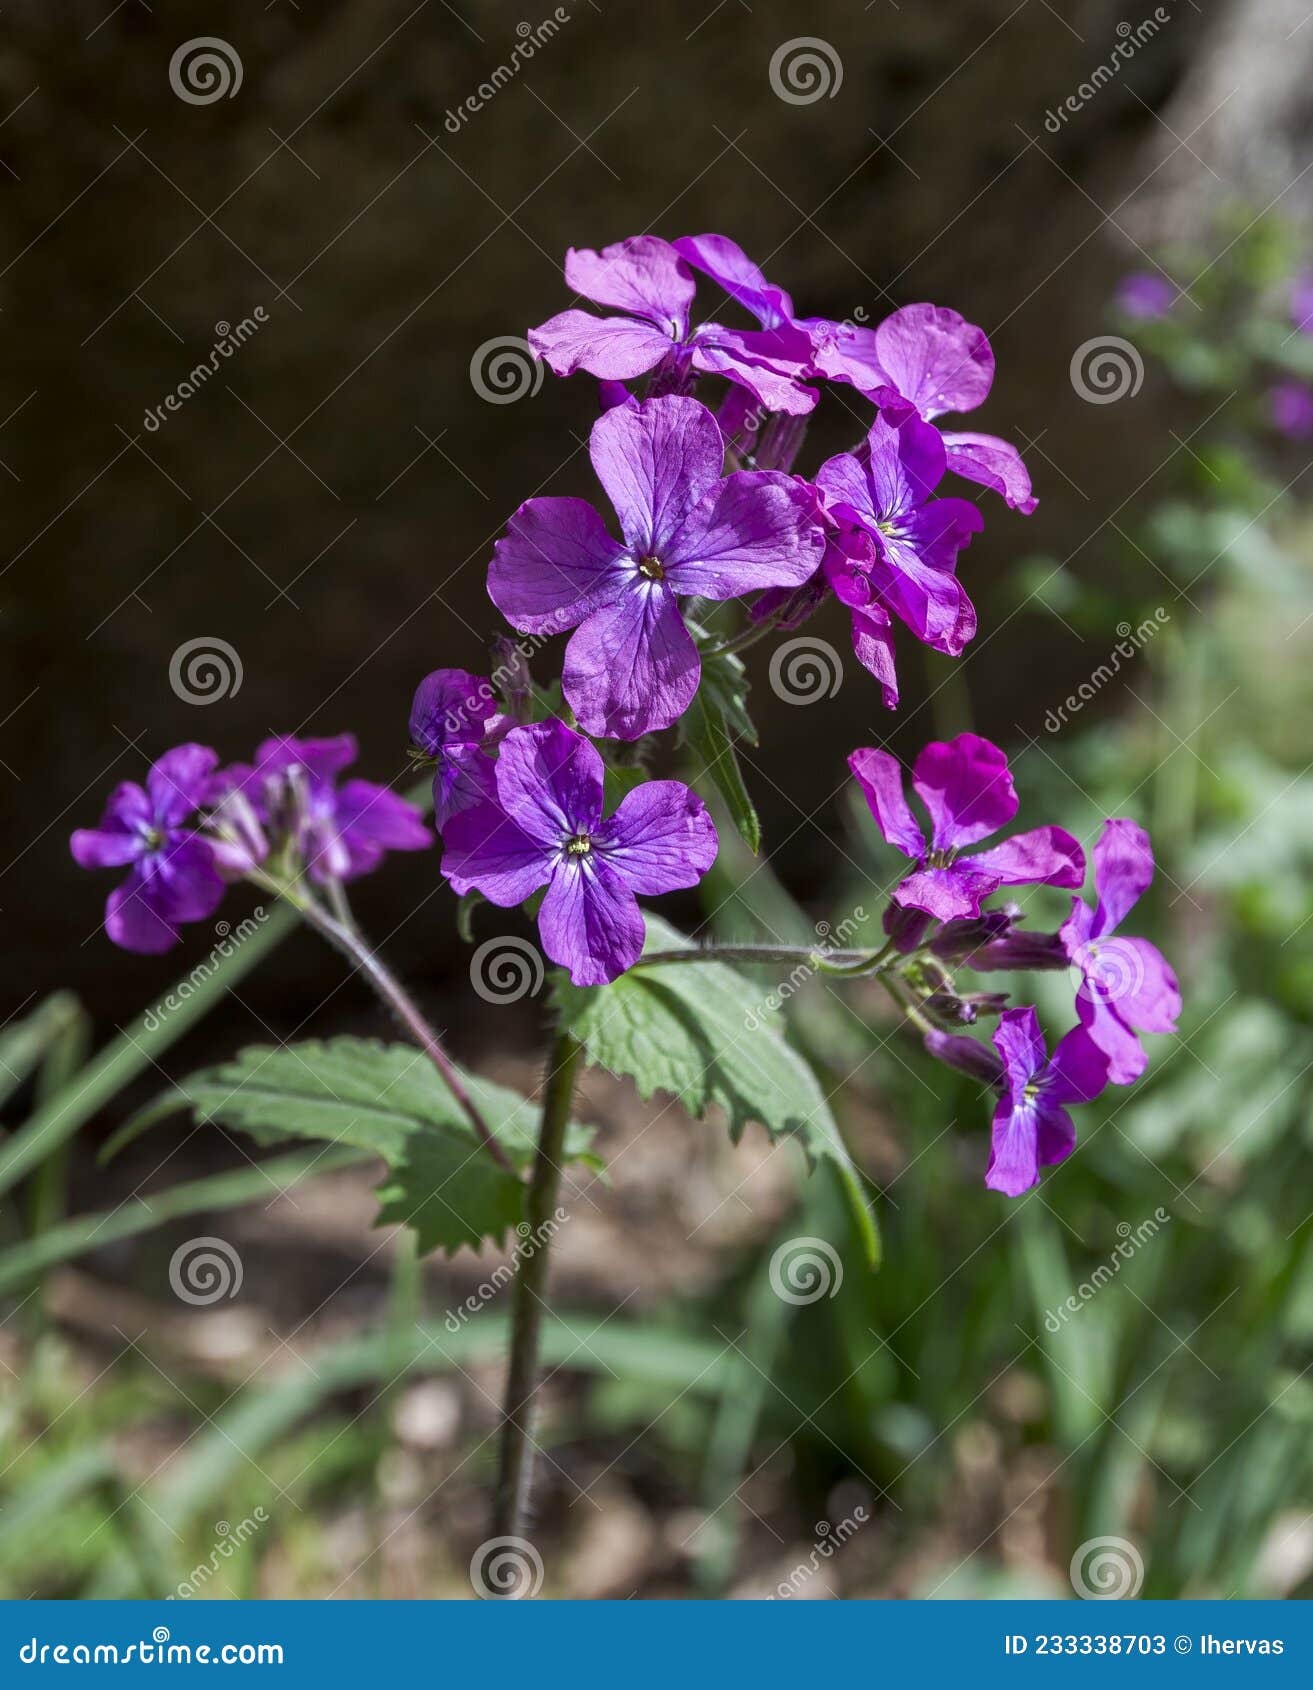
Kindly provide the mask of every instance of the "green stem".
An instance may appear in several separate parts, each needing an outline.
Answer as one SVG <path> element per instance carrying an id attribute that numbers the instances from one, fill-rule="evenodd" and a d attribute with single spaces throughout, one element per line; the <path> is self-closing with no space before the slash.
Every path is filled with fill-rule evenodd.
<path id="1" fill-rule="evenodd" d="M 777 618 L 770 618 L 760 623 L 753 625 L 719 645 L 702 651 L 700 654 L 702 661 L 737 653 L 748 648 L 774 631 L 777 625 Z"/>
<path id="2" fill-rule="evenodd" d="M 511 1344 L 500 1437 L 498 1475 L 492 1514 L 492 1536 L 520 1536 L 526 1514 L 532 1471 L 532 1439 L 540 1337 L 548 1265 L 549 1223 L 556 1208 L 564 1143 L 576 1075 L 584 1047 L 569 1031 L 559 1031 L 553 1044 L 543 1101 L 539 1138 L 526 1204 L 529 1248 L 521 1251 L 517 1265 L 511 1321 Z"/>
<path id="3" fill-rule="evenodd" d="M 661 965 L 706 962 L 747 965 L 791 965 L 799 962 L 815 966 L 819 961 L 841 967 L 874 965 L 882 958 L 883 952 L 863 951 L 822 950 L 815 948 L 746 944 L 724 946 L 714 945 L 656 952 L 640 957 L 630 968 L 635 969 Z"/>

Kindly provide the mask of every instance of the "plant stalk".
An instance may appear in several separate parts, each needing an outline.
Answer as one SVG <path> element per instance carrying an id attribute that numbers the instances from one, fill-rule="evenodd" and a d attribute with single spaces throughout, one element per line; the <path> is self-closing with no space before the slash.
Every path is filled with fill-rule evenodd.
<path id="1" fill-rule="evenodd" d="M 498 1477 L 492 1506 L 492 1537 L 520 1536 L 525 1522 L 532 1472 L 532 1440 L 541 1324 L 544 1311 L 550 1234 L 546 1225 L 555 1212 L 566 1131 L 571 1108 L 576 1074 L 585 1047 L 564 1029 L 554 1040 L 544 1094 L 538 1145 L 525 1207 L 531 1248 L 521 1252 L 517 1264 L 511 1320 L 511 1344 L 499 1447 Z"/>
<path id="2" fill-rule="evenodd" d="M 746 944 L 742 945 L 713 945 L 655 952 L 641 957 L 631 965 L 631 970 L 661 965 L 706 962 L 747 965 L 771 965 L 814 964 L 818 958 L 828 964 L 860 966 L 877 964 L 884 953 L 877 951 L 823 950 L 818 947 L 797 947 Z"/>

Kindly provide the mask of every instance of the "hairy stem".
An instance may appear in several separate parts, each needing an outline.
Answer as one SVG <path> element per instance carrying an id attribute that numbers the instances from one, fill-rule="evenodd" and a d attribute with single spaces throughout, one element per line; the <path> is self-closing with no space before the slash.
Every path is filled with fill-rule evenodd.
<path id="1" fill-rule="evenodd" d="M 354 926 L 348 926 L 327 911 L 315 899 L 294 888 L 276 885 L 273 889 L 290 902 L 306 922 L 349 960 L 436 1068 L 484 1147 L 504 1171 L 514 1174 L 514 1168 L 486 1122 L 437 1035 L 399 981 Z"/>
<path id="2" fill-rule="evenodd" d="M 492 1536 L 520 1536 L 525 1519 L 532 1472 L 532 1440 L 541 1322 L 544 1309 L 550 1235 L 547 1224 L 556 1209 L 564 1145 L 576 1074 L 585 1047 L 568 1032 L 561 1030 L 553 1043 L 544 1093 L 538 1144 L 526 1204 L 529 1248 L 521 1251 L 517 1264 L 511 1320 L 511 1344 L 500 1437 L 498 1475 L 492 1511 Z"/>

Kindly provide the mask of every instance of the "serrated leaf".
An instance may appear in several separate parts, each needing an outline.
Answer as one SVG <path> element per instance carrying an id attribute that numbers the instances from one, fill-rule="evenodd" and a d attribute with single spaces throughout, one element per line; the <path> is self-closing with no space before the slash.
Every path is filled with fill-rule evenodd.
<path id="1" fill-rule="evenodd" d="M 416 1230 L 420 1253 L 498 1240 L 523 1218 L 525 1185 L 498 1165 L 481 1145 L 445 1084 L 423 1055 L 411 1047 L 346 1037 L 281 1047 L 249 1047 L 231 1061 L 192 1074 L 169 1095 L 178 1107 L 190 1106 L 197 1122 L 214 1121 L 243 1131 L 264 1146 L 309 1139 L 360 1148 L 382 1157 L 390 1172 L 376 1192 L 381 1204 L 379 1221 L 409 1224 Z M 538 1107 L 517 1093 L 476 1076 L 463 1075 L 467 1088 L 515 1169 L 523 1170 L 534 1156 Z M 596 1162 L 587 1151 L 591 1130 L 572 1124 L 565 1147 L 568 1159 Z M 166 1097 L 149 1108 L 157 1116 Z"/>
<path id="2" fill-rule="evenodd" d="M 745 706 L 749 684 L 742 660 L 732 652 L 702 658 L 699 694 L 711 710 L 720 715 L 730 736 L 742 739 L 755 747 L 759 742 L 757 732 Z"/>
<path id="3" fill-rule="evenodd" d="M 554 991 L 565 1025 L 585 1045 L 588 1062 L 633 1079 L 644 1099 L 661 1090 L 675 1096 L 699 1119 L 713 1103 L 726 1111 L 731 1139 L 737 1143 L 748 1123 L 759 1122 L 773 1138 L 795 1137 L 812 1166 L 821 1157 L 832 1159 L 848 1198 L 858 1232 L 873 1265 L 880 1257 L 877 1232 L 860 1177 L 849 1156 L 828 1103 L 811 1068 L 763 1015 L 753 1012 L 761 994 L 739 972 L 723 963 L 700 962 L 633 968 L 606 987 L 575 988 L 562 977 Z M 688 939 L 659 918 L 646 911 L 646 953 L 689 947 Z"/>
<path id="4" fill-rule="evenodd" d="M 699 692 L 684 717 L 682 726 L 686 745 L 714 783 L 725 802 L 736 830 L 754 856 L 760 852 L 761 836 L 760 821 L 745 784 L 739 762 L 727 733 L 724 719 L 715 707 L 707 705 Z"/>

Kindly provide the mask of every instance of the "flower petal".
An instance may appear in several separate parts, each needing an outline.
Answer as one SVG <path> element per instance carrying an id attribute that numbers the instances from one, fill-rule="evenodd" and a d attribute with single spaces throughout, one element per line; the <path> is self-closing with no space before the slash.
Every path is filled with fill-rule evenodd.
<path id="1" fill-rule="evenodd" d="M 1027 1005 L 1003 1011 L 993 1035 L 993 1042 L 1003 1062 L 1009 1087 L 1013 1095 L 1019 1098 L 1033 1079 L 1047 1064 L 1047 1051 L 1035 1007 Z"/>
<path id="2" fill-rule="evenodd" d="M 1078 1026 L 1067 1033 L 1056 1047 L 1042 1083 L 1043 1096 L 1056 1104 L 1071 1102 L 1090 1102 L 1101 1094 L 1108 1082 L 1108 1065 L 1106 1057 L 1083 1028 Z"/>
<path id="3" fill-rule="evenodd" d="M 692 367 L 706 373 L 722 375 L 745 387 L 768 410 L 803 416 L 815 408 L 819 395 L 816 388 L 804 385 L 811 373 L 811 342 L 803 330 L 781 328 L 742 331 L 708 323 L 698 327 L 691 344 Z"/>
<path id="4" fill-rule="evenodd" d="M 105 929 L 110 939 L 121 947 L 139 953 L 158 954 L 170 949 L 180 937 L 174 924 L 161 911 L 148 886 L 135 873 L 108 894 L 105 909 Z"/>
<path id="5" fill-rule="evenodd" d="M 294 766 L 304 769 L 313 785 L 331 786 L 338 774 L 355 761 L 358 753 L 356 736 L 347 734 L 318 739 L 302 740 L 290 735 L 274 736 L 260 743 L 256 752 L 256 766 L 250 773 L 251 784 L 258 790 L 269 777 L 281 775 Z"/>
<path id="6" fill-rule="evenodd" d="M 216 868 L 212 848 L 208 842 L 194 835 L 175 834 L 164 848 L 143 859 L 134 871 L 143 884 L 144 894 L 157 912 L 173 924 L 202 920 L 212 914 L 222 900 L 226 887 Z"/>
<path id="7" fill-rule="evenodd" d="M 528 500 L 511 517 L 506 535 L 496 543 L 487 582 L 489 596 L 508 621 L 521 632 L 549 634 L 572 628 L 601 606 L 613 602 L 622 592 L 629 573 L 626 549 L 611 537 L 595 509 L 581 499 L 552 497 Z"/>
<path id="8" fill-rule="evenodd" d="M 489 719 L 498 713 L 499 705 L 490 682 L 463 669 L 442 667 L 425 676 L 415 692 L 409 719 L 409 731 L 412 744 L 431 755 L 436 755 L 453 745 L 477 745 L 484 739 Z"/>
<path id="9" fill-rule="evenodd" d="M 811 338 L 814 373 L 827 379 L 847 382 L 866 392 L 883 386 L 888 379 L 879 362 L 875 344 L 874 330 L 863 325 L 810 318 L 795 320 L 795 324 Z"/>
<path id="10" fill-rule="evenodd" d="M 444 827 L 441 872 L 459 897 L 476 889 L 498 907 L 515 907 L 548 882 L 552 873 L 553 854 L 541 841 L 530 837 L 498 805 L 483 803 L 457 813 Z"/>
<path id="11" fill-rule="evenodd" d="M 932 846 L 939 850 L 970 845 L 996 831 L 1012 819 L 1019 806 L 1004 752 L 990 741 L 972 733 L 962 733 L 950 742 L 931 742 L 920 752 L 913 770 L 912 784 L 932 819 Z"/>
<path id="12" fill-rule="evenodd" d="M 564 862 L 557 867 L 538 915 L 543 947 L 550 959 L 569 970 L 572 983 L 578 986 L 607 984 L 632 964 L 641 952 L 645 936 L 645 923 L 634 896 L 621 873 L 612 868 L 597 852 L 587 857 Z"/>
<path id="13" fill-rule="evenodd" d="M 928 419 L 945 412 L 974 410 L 987 396 L 993 381 L 994 361 L 987 335 L 952 310 L 922 303 L 906 306 L 883 321 L 875 330 L 875 345 L 879 361 L 892 385 Z"/>
<path id="14" fill-rule="evenodd" d="M 881 605 L 873 602 L 865 608 L 851 607 L 852 639 L 855 653 L 859 660 L 880 683 L 883 703 L 887 709 L 896 709 L 899 698 L 891 618 Z"/>
<path id="15" fill-rule="evenodd" d="M 419 850 L 428 848 L 433 842 L 433 835 L 413 805 L 386 787 L 362 779 L 345 782 L 336 795 L 335 806 L 339 831 L 351 863 L 343 878 L 353 879 L 375 868 L 387 850 Z"/>
<path id="16" fill-rule="evenodd" d="M 883 414 L 878 414 L 868 434 L 867 443 L 869 455 L 866 466 L 866 478 L 872 494 L 872 509 L 878 520 L 886 520 L 912 510 L 929 499 L 945 472 L 947 460 L 943 442 L 937 430 L 917 416 L 910 415 L 900 424 L 893 423 Z"/>
<path id="17" fill-rule="evenodd" d="M 146 783 L 156 824 L 165 830 L 181 825 L 206 798 L 212 773 L 219 763 L 218 752 L 199 744 L 187 743 L 171 749 L 158 759 L 148 773 Z"/>
<path id="18" fill-rule="evenodd" d="M 722 437 L 713 414 L 695 399 L 670 395 L 648 400 L 635 407 L 621 406 L 606 412 L 593 426 L 589 450 L 595 471 L 614 506 L 628 546 L 635 554 L 663 554 L 666 543 L 706 492 L 720 477 L 724 453 Z"/>
<path id="19" fill-rule="evenodd" d="M 719 234 L 705 234 L 700 236 L 680 237 L 673 244 L 674 248 L 689 264 L 712 278 L 731 298 L 757 318 L 765 329 L 792 323 L 793 305 L 788 294 L 768 282 L 761 271 L 735 242 Z"/>
<path id="20" fill-rule="evenodd" d="M 574 634 L 566 650 L 562 681 L 565 696 L 584 730 L 599 736 L 629 740 L 669 726 L 689 707 L 700 678 L 700 659 L 672 594 L 664 583 L 641 582 L 616 602 L 591 615 Z"/>
<path id="21" fill-rule="evenodd" d="M 1038 1149 L 1040 1108 L 1034 1100 L 1023 1098 L 1018 1104 L 1008 1095 L 997 1104 L 992 1125 L 991 1152 L 984 1183 L 989 1188 L 1011 1197 L 1020 1196 L 1037 1184 L 1039 1177 L 1039 1153 Z"/>
<path id="22" fill-rule="evenodd" d="M 874 748 L 860 748 L 849 756 L 848 765 L 869 805 L 884 838 L 912 861 L 918 861 L 924 856 L 926 847 L 922 832 L 905 798 L 902 767 L 891 754 Z"/>
<path id="23" fill-rule="evenodd" d="M 1175 974 L 1152 942 L 1118 935 L 1091 944 L 1077 959 L 1089 984 L 1130 1028 L 1157 1033 L 1174 1033 L 1182 1005 Z"/>
<path id="24" fill-rule="evenodd" d="M 979 915 L 981 901 L 998 889 L 998 881 L 992 876 L 974 869 L 967 861 L 942 868 L 930 868 L 918 871 L 905 878 L 893 892 L 893 900 L 904 907 L 922 909 L 941 921 Z"/>
<path id="25" fill-rule="evenodd" d="M 1107 1076 L 1110 1082 L 1120 1085 L 1133 1083 L 1144 1072 L 1148 1058 L 1139 1040 L 1098 985 L 1086 977 L 1077 993 L 1075 1007 L 1080 1024 L 1107 1059 Z"/>
<path id="26" fill-rule="evenodd" d="M 683 783 L 672 780 L 649 781 L 629 792 L 609 819 L 594 834 L 607 864 L 620 873 L 635 893 L 653 895 L 695 886 L 715 861 L 719 843 L 716 828 L 703 801 Z"/>
<path id="27" fill-rule="evenodd" d="M 114 789 L 106 805 L 99 829 L 75 829 L 70 839 L 71 854 L 80 867 L 89 869 L 119 867 L 136 860 L 148 849 L 143 830 L 153 825 L 149 803 L 144 788 L 132 782 L 124 782 Z"/>
<path id="28" fill-rule="evenodd" d="M 688 328 L 688 310 L 695 293 L 695 281 L 674 246 L 651 234 L 637 236 L 606 246 L 599 252 L 592 249 L 569 249 L 564 263 L 565 281 L 573 292 L 596 303 L 649 319 L 672 339 L 684 339 Z"/>
<path id="29" fill-rule="evenodd" d="M 870 571 L 874 584 L 922 642 L 956 657 L 976 632 L 976 614 L 969 597 L 955 575 L 957 554 L 984 525 L 977 509 L 967 501 L 942 498 L 899 518 L 897 530 L 885 536 Z"/>
<path id="30" fill-rule="evenodd" d="M 725 600 L 753 590 L 776 586 L 800 586 L 817 571 L 826 543 L 813 491 L 805 482 L 780 472 L 742 471 L 718 481 L 669 539 L 662 554 L 670 587 L 677 594 L 695 594 L 714 600 Z"/>
<path id="31" fill-rule="evenodd" d="M 1095 887 L 1099 896 L 1091 936 L 1096 939 L 1114 931 L 1152 882 L 1154 867 L 1153 851 L 1148 832 L 1129 818 L 1107 819 L 1093 850 Z"/>
<path id="32" fill-rule="evenodd" d="M 558 849 L 571 834 L 594 831 L 602 820 L 604 767 L 600 753 L 584 738 L 556 719 L 511 730 L 503 742 L 496 766 L 496 784 L 501 807 L 527 834 L 549 849 Z"/>
<path id="33" fill-rule="evenodd" d="M 945 432 L 942 437 L 947 456 L 947 467 L 953 473 L 991 489 L 1003 497 L 1008 506 L 1024 514 L 1031 514 L 1039 502 L 1032 494 L 1030 476 L 1016 448 L 999 438 L 984 434 Z"/>
<path id="34" fill-rule="evenodd" d="M 559 376 L 568 376 L 582 369 L 604 381 L 627 381 L 649 371 L 671 353 L 674 340 L 648 323 L 625 317 L 601 318 L 579 309 L 570 309 L 529 330 L 526 338 L 531 350 Z"/>
<path id="35" fill-rule="evenodd" d="M 1085 858 L 1081 846 L 1069 833 L 1057 826 L 1045 826 L 1016 835 L 982 852 L 974 853 L 964 859 L 995 877 L 1001 885 L 1031 885 L 1046 884 L 1066 888 L 1079 888 L 1085 879 Z"/>

